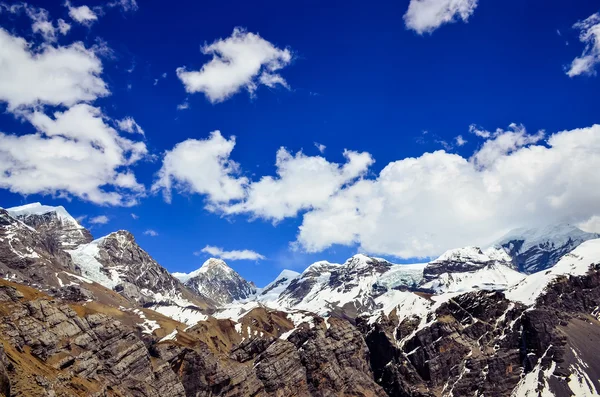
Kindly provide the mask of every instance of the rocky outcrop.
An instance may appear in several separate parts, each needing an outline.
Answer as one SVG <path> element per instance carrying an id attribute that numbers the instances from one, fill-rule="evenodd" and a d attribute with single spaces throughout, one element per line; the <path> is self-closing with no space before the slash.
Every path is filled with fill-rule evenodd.
<path id="1" fill-rule="evenodd" d="M 188 347 L 170 342 L 160 343 L 154 346 L 157 356 L 170 363 L 176 373 L 180 374 L 187 395 L 202 396 L 365 396 L 386 396 L 384 390 L 374 381 L 369 362 L 369 351 L 359 331 L 347 321 L 339 319 L 320 320 L 311 328 L 306 322 L 289 334 L 287 339 L 274 337 L 265 330 L 235 345 L 228 356 L 216 354 L 207 343 L 197 342 Z"/>
<path id="2" fill-rule="evenodd" d="M 88 243 L 93 240 L 91 233 L 85 228 L 61 206 L 56 207 L 46 206 L 39 203 L 34 203 L 7 209 L 9 214 L 37 231 L 42 237 L 46 241 L 53 244 L 53 249 L 72 249 L 82 244 Z"/>
<path id="3" fill-rule="evenodd" d="M 4 278 L 35 286 L 39 288 L 59 287 L 60 283 L 56 274 L 63 271 L 76 272 L 75 267 L 69 255 L 48 235 L 41 234 L 29 226 L 11 216 L 6 210 L 0 209 L 0 276 Z"/>
<path id="4" fill-rule="evenodd" d="M 167 363 L 157 358 L 151 357 L 145 345 L 133 329 L 104 314 L 92 313 L 82 315 L 83 307 L 74 307 L 51 300 L 28 289 L 24 293 L 5 283 L 0 288 L 0 305 L 3 317 L 0 326 L 0 338 L 12 365 L 6 372 L 10 381 L 12 395 L 104 395 L 111 390 L 122 395 L 149 396 L 185 396 L 183 385 Z M 6 386 L 0 371 L 0 385 L 6 391 Z"/>

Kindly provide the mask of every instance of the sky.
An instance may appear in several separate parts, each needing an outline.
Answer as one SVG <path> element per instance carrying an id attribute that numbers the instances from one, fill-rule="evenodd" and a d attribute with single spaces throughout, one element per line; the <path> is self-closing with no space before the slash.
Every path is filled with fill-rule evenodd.
<path id="1" fill-rule="evenodd" d="M 300 271 L 319 259 L 340 263 L 358 252 L 404 263 L 423 261 L 456 247 L 488 244 L 514 228 L 569 222 L 589 231 L 600 231 L 600 112 L 597 102 L 600 62 L 600 3 L 587 0 L 530 0 L 410 0 L 370 3 L 360 1 L 246 2 L 214 2 L 178 1 L 176 7 L 161 1 L 112 0 L 0 2 L 0 206 L 7 208 L 33 202 L 63 206 L 98 238 L 118 229 L 129 229 L 142 247 L 170 272 L 195 271 L 208 257 L 221 257 L 244 277 L 263 287 L 284 268 Z"/>

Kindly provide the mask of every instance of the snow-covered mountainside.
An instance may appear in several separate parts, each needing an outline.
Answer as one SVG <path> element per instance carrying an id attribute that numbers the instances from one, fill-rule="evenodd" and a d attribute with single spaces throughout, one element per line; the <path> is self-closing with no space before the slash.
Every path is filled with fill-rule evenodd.
<path id="1" fill-rule="evenodd" d="M 257 301 L 262 302 L 267 302 L 276 301 L 279 297 L 282 292 L 286 290 L 290 283 L 299 277 L 300 273 L 290 270 L 285 269 L 276 278 L 276 279 L 263 288 L 257 289 L 256 295 L 255 297 Z"/>
<path id="2" fill-rule="evenodd" d="M 69 251 L 77 268 L 81 271 L 82 276 L 103 286 L 116 291 L 129 300 L 143 304 L 158 302 L 166 302 L 181 306 L 200 305 L 198 298 L 185 288 L 181 282 L 174 277 L 138 246 L 132 234 L 126 231 L 122 230 L 95 240 L 88 244 L 81 245 L 75 249 Z"/>
<path id="3" fill-rule="evenodd" d="M 77 220 L 68 213 L 63 206 L 59 206 L 55 207 L 43 205 L 39 202 L 5 209 L 11 216 L 21 221 L 44 235 L 47 241 L 55 240 L 54 244 L 63 249 L 73 249 L 81 244 L 90 243 L 93 239 L 91 233 L 77 222 Z"/>
<path id="4" fill-rule="evenodd" d="M 312 264 L 298 277 L 293 280 L 281 293 L 278 299 L 270 304 L 274 307 L 280 307 L 289 309 L 304 310 L 323 315 L 335 314 L 353 318 L 359 314 L 375 310 L 384 306 L 385 302 L 376 299 L 389 291 L 411 288 L 418 284 L 422 278 L 424 265 L 395 265 L 382 259 L 374 258 L 359 254 L 352 257 L 343 264 L 336 264 L 323 261 Z"/>
<path id="5" fill-rule="evenodd" d="M 508 233 L 494 244 L 495 247 L 503 247 L 511 257 L 517 270 L 529 274 L 544 270 L 555 265 L 559 261 L 561 257 L 570 252 L 585 241 L 593 239 L 600 238 L 600 234 L 585 232 L 574 226 L 569 224 L 559 224 L 538 228 L 521 228 L 513 230 Z"/>
<path id="6" fill-rule="evenodd" d="M 524 275 L 512 269 L 511 257 L 501 248 L 490 248 L 484 251 L 477 247 L 465 247 L 465 248 L 449 250 L 436 259 L 425 266 L 423 280 L 419 287 L 425 290 L 429 290 L 435 293 L 454 292 L 465 292 L 473 290 L 503 290 L 523 279 Z"/>
<path id="7" fill-rule="evenodd" d="M 185 282 L 186 287 L 200 296 L 206 297 L 220 305 L 228 304 L 236 300 L 244 300 L 256 294 L 256 288 L 254 284 L 245 280 L 236 272 L 232 269 L 223 261 L 219 259 L 210 258 L 197 270 L 188 274 L 182 273 L 175 273 L 174 276 Z"/>
<path id="8" fill-rule="evenodd" d="M 507 298 L 529 305 L 535 304 L 536 300 L 547 288 L 552 283 L 562 276 L 583 276 L 590 270 L 590 266 L 594 264 L 600 264 L 600 239 L 589 240 L 584 242 L 572 251 L 561 258 L 556 265 L 545 271 L 538 272 L 527 276 L 519 282 L 515 284 L 505 292 Z"/>

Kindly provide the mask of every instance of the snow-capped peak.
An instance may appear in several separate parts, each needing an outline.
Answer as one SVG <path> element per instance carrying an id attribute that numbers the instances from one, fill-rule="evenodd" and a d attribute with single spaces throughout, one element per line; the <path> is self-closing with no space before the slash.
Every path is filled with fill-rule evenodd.
<path id="1" fill-rule="evenodd" d="M 489 248 L 484 251 L 479 247 L 470 246 L 472 247 L 466 247 L 448 250 L 435 260 L 430 263 L 449 262 L 484 263 L 494 261 L 510 262 L 511 260 L 510 256 L 501 248 L 497 248 L 493 247 Z"/>
<path id="2" fill-rule="evenodd" d="M 520 228 L 514 229 L 509 232 L 503 237 L 494 243 L 493 246 L 501 246 L 512 241 L 524 241 L 518 250 L 520 252 L 524 252 L 531 248 L 541 244 L 551 244 L 555 246 L 563 246 L 570 240 L 576 240 L 585 241 L 594 238 L 600 237 L 597 233 L 589 233 L 582 230 L 571 224 L 565 223 L 561 223 L 535 228 Z"/>
<path id="3" fill-rule="evenodd" d="M 494 244 L 494 247 L 505 249 L 511 257 L 516 268 L 525 273 L 534 273 L 551 267 L 557 263 L 564 255 L 570 252 L 585 241 L 593 239 L 600 238 L 600 234 L 585 232 L 571 224 L 562 223 L 536 228 L 522 228 L 512 230 Z"/>
<path id="4" fill-rule="evenodd" d="M 48 206 L 38 202 L 5 209 L 12 217 L 19 218 L 26 217 L 32 215 L 44 215 L 50 213 L 55 213 L 57 217 L 63 221 L 79 228 L 84 228 L 77 221 L 77 220 L 68 213 L 64 207 L 60 206 Z"/>
<path id="5" fill-rule="evenodd" d="M 291 280 L 297 278 L 301 274 L 297 272 L 292 270 L 284 269 L 276 278 L 271 284 L 283 279 Z"/>
<path id="6" fill-rule="evenodd" d="M 227 274 L 235 273 L 235 271 L 226 264 L 223 260 L 215 258 L 211 258 L 206 260 L 200 268 L 189 273 L 177 272 L 171 274 L 179 280 L 184 283 L 193 278 L 205 273 L 220 272 Z"/>

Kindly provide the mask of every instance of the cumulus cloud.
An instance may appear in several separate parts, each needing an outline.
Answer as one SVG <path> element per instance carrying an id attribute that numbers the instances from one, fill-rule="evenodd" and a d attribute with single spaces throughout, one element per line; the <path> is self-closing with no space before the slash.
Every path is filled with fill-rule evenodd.
<path id="1" fill-rule="evenodd" d="M 145 134 L 144 131 L 135 120 L 131 117 L 128 116 L 116 122 L 119 129 L 122 131 L 130 133 L 137 133 L 143 135 Z"/>
<path id="2" fill-rule="evenodd" d="M 211 44 L 206 44 L 201 48 L 202 54 L 211 55 L 212 59 L 198 71 L 190 71 L 183 67 L 176 69 L 177 75 L 184 85 L 188 93 L 202 92 L 212 104 L 224 101 L 241 90 L 246 89 L 252 96 L 260 84 L 270 87 L 280 86 L 289 87 L 283 76 L 277 74 L 279 70 L 290 64 L 293 55 L 289 49 L 280 49 L 257 34 L 251 33 L 241 28 L 235 28 L 232 35 L 227 38 L 217 40 Z"/>
<path id="3" fill-rule="evenodd" d="M 239 165 L 227 166 L 235 142 L 214 134 L 210 139 L 226 145 L 226 150 L 215 150 L 210 173 L 201 173 L 193 162 L 197 157 L 205 158 L 205 147 L 198 151 L 191 147 L 181 153 L 175 149 L 168 153 L 189 161 L 178 160 L 179 166 L 173 167 L 162 165 L 164 169 L 181 170 L 167 173 L 173 180 L 169 183 L 182 183 L 187 192 L 206 194 L 209 209 L 229 215 L 246 214 L 251 218 L 262 218 L 275 221 L 300 215 L 302 219 L 294 246 L 303 251 L 318 252 L 337 244 L 357 246 L 364 252 L 408 258 L 435 256 L 448 249 L 471 244 L 485 245 L 511 229 L 525 225 L 534 227 L 559 222 L 589 225 L 593 229 L 600 211 L 600 173 L 600 125 L 546 135 L 543 131 L 528 133 L 522 125 L 512 124 L 508 128 L 491 131 L 476 129 L 480 141 L 480 148 L 467 158 L 441 150 L 388 163 L 376 176 L 370 175 L 369 170 L 374 161 L 370 154 L 347 151 L 345 164 L 332 163 L 319 156 L 307 156 L 301 152 L 293 154 L 282 147 L 277 153 L 276 174 L 253 181 L 239 176 Z M 223 179 L 236 188 L 230 195 L 221 187 Z M 207 179 L 196 182 L 196 173 Z M 190 170 L 198 170 L 192 175 L 184 174 Z M 172 156 L 166 163 L 175 161 Z"/>
<path id="4" fill-rule="evenodd" d="M 600 13 L 596 13 L 582 21 L 577 22 L 573 27 L 580 31 L 579 40 L 586 45 L 582 54 L 582 55 L 574 59 L 566 72 L 569 77 L 573 77 L 586 74 L 590 75 L 595 74 L 595 66 L 600 63 Z"/>
<path id="5" fill-rule="evenodd" d="M 170 192 L 173 187 L 180 191 L 191 193 L 199 193 L 207 196 L 207 206 L 210 210 L 228 215 L 247 213 L 254 217 L 258 217 L 274 221 L 297 215 L 299 211 L 321 207 L 331 197 L 344 186 L 365 175 L 373 160 L 370 154 L 346 150 L 343 154 L 346 160 L 344 164 L 333 163 L 320 156 L 308 156 L 301 152 L 293 154 L 283 147 L 278 150 L 276 157 L 276 176 L 264 176 L 260 180 L 251 182 L 247 177 L 240 176 L 239 165 L 229 158 L 235 145 L 235 138 L 226 139 L 216 130 L 205 140 L 188 140 L 178 144 L 173 150 L 167 152 L 163 161 L 163 165 L 153 186 L 153 191 L 163 191 L 167 202 L 171 199 Z"/>
<path id="6" fill-rule="evenodd" d="M 101 78 L 102 64 L 100 60 L 92 49 L 88 49 L 81 43 L 75 43 L 68 46 L 55 47 L 50 45 L 43 46 L 39 51 L 32 49 L 30 44 L 22 38 L 13 36 L 5 30 L 0 28 L 0 92 L 0 101 L 7 102 L 9 111 L 25 106 L 33 106 L 41 104 L 70 106 L 76 103 L 92 101 L 101 96 L 105 96 L 109 94 L 106 84 Z"/>
<path id="7" fill-rule="evenodd" d="M 109 218 L 108 217 L 104 215 L 100 215 L 100 216 L 93 217 L 89 219 L 89 223 L 95 225 L 107 224 L 109 222 Z"/>
<path id="8" fill-rule="evenodd" d="M 263 255 L 251 250 L 238 250 L 226 251 L 219 247 L 211 246 L 208 245 L 201 250 L 201 251 L 193 253 L 196 255 L 200 255 L 201 253 L 205 253 L 210 255 L 214 257 L 220 258 L 226 260 L 257 260 L 266 259 Z"/>
<path id="9" fill-rule="evenodd" d="M 22 117 L 36 128 L 36 134 L 17 135 L 0 132 L 0 187 L 24 195 L 37 193 L 68 196 L 72 195 L 98 204 L 127 205 L 135 203 L 136 198 L 144 192 L 144 187 L 136 181 L 135 175 L 127 168 L 146 155 L 147 151 L 145 144 L 124 138 L 108 125 L 100 109 L 84 104 L 78 104 L 63 112 L 55 112 L 51 117 L 39 110 L 22 113 Z"/>
<path id="10" fill-rule="evenodd" d="M 86 26 L 90 26 L 98 20 L 98 16 L 97 12 L 96 12 L 86 5 L 82 5 L 77 7 L 71 5 L 70 1 L 66 1 L 64 6 L 68 8 L 69 16 L 75 21 Z"/>
<path id="11" fill-rule="evenodd" d="M 143 234 L 146 235 L 153 237 L 155 237 L 159 235 L 159 233 L 152 229 L 145 230 Z"/>
<path id="12" fill-rule="evenodd" d="M 408 9 L 404 16 L 404 21 L 407 28 L 415 31 L 420 34 L 431 33 L 444 24 L 451 23 L 461 20 L 466 23 L 470 17 L 474 12 L 477 6 L 478 0 L 410 0 Z"/>
<path id="13" fill-rule="evenodd" d="M 565 221 L 576 223 L 585 221 L 595 214 L 600 214 L 600 190 L 592 188 L 600 183 L 600 125 L 561 132 L 551 135 L 545 143 L 520 146 L 512 150 L 500 150 L 492 161 L 485 161 L 478 166 L 475 161 L 441 151 L 426 153 L 417 158 L 408 158 L 388 164 L 375 180 L 362 180 L 342 190 L 322 207 L 305 214 L 298 235 L 298 246 L 310 252 L 320 251 L 334 244 L 352 245 L 357 244 L 366 252 L 394 255 L 400 257 L 425 257 L 437 255 L 447 249 L 468 244 L 486 244 L 510 229 L 526 225 L 532 226 Z M 485 142 L 482 149 L 488 145 L 503 148 L 507 145 L 496 143 L 515 133 L 512 129 Z M 527 138 L 532 142 L 539 142 L 539 133 Z"/>
<path id="14" fill-rule="evenodd" d="M 248 183 L 246 178 L 237 176 L 239 167 L 237 163 L 228 158 L 235 145 L 235 136 L 228 139 L 224 138 L 219 131 L 213 131 L 208 139 L 203 140 L 189 139 L 176 145 L 172 150 L 165 153 L 162 166 L 158 174 L 158 178 L 152 186 L 153 192 L 162 191 L 167 202 L 171 201 L 171 192 L 173 188 L 181 192 L 206 194 L 211 202 L 219 203 L 241 198 L 244 194 L 244 186 Z"/>
<path id="15" fill-rule="evenodd" d="M 347 150 L 343 152 L 346 162 L 342 165 L 330 162 L 319 156 L 307 156 L 300 152 L 293 155 L 284 148 L 280 148 L 277 153 L 276 160 L 276 176 L 264 176 L 258 181 L 247 184 L 244 199 L 238 203 L 222 205 L 218 208 L 226 214 L 233 214 L 248 213 L 256 217 L 277 221 L 297 215 L 299 211 L 322 207 L 337 192 L 345 185 L 364 175 L 373 161 L 371 155 L 367 153 L 360 153 Z"/>
<path id="16" fill-rule="evenodd" d="M 477 166 L 484 168 L 491 166 L 496 161 L 503 158 L 507 155 L 524 146 L 538 142 L 544 138 L 544 131 L 538 131 L 538 133 L 532 135 L 528 134 L 523 125 L 517 125 L 512 123 L 507 130 L 498 129 L 493 133 L 486 131 L 482 135 L 494 138 L 485 141 L 482 147 L 473 155 L 472 159 Z"/>

